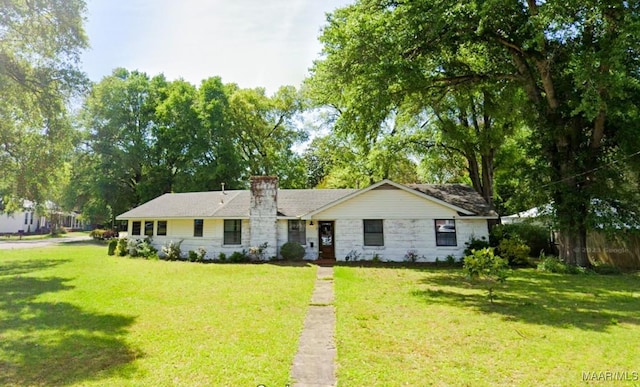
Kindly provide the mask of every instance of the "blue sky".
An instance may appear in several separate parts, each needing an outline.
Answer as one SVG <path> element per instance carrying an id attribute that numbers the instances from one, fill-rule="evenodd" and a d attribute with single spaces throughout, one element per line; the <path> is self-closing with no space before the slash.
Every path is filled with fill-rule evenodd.
<path id="1" fill-rule="evenodd" d="M 203 79 L 213 76 L 221 76 L 224 83 L 236 83 L 243 87 L 265 87 L 270 94 L 282 85 L 299 85 L 322 48 L 317 40 L 326 19 L 325 13 L 354 2 L 351 0 L 87 0 L 88 10 L 86 29 L 91 46 L 82 57 L 83 67 L 93 81 L 98 81 L 117 67 L 124 67 L 130 70 L 138 69 L 152 75 L 163 73 L 170 79 L 182 78 L 196 85 Z"/>

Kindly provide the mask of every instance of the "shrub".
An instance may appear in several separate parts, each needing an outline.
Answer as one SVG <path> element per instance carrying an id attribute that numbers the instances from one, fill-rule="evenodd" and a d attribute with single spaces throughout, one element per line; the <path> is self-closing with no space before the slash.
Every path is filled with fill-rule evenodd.
<path id="1" fill-rule="evenodd" d="M 495 296 L 494 289 L 496 283 L 505 283 L 508 271 L 508 261 L 494 254 L 494 248 L 484 248 L 479 250 L 472 250 L 472 254 L 465 256 L 463 268 L 470 279 L 483 280 L 488 291 L 488 298 L 492 304 Z"/>
<path id="2" fill-rule="evenodd" d="M 464 254 L 465 256 L 470 255 L 472 254 L 472 250 L 480 250 L 484 248 L 490 247 L 489 241 L 487 241 L 485 237 L 477 238 L 476 237 L 472 235 L 470 239 L 466 242 L 465 243 L 466 249 L 465 247 Z"/>
<path id="3" fill-rule="evenodd" d="M 345 257 L 345 261 L 358 261 L 361 255 L 358 251 L 354 250 L 351 250 Z"/>
<path id="4" fill-rule="evenodd" d="M 95 240 L 100 240 L 104 239 L 103 236 L 105 232 L 105 230 L 101 229 L 95 229 L 90 232 L 89 236 Z"/>
<path id="5" fill-rule="evenodd" d="M 223 262 L 225 262 L 227 259 L 227 257 L 225 253 L 224 252 L 220 252 L 218 256 L 218 259 Z"/>
<path id="6" fill-rule="evenodd" d="M 599 274 L 604 275 L 621 275 L 623 271 L 619 268 L 613 265 L 609 264 L 599 264 L 593 266 L 593 271 Z"/>
<path id="7" fill-rule="evenodd" d="M 551 242 L 549 229 L 543 226 L 529 223 L 511 223 L 507 224 L 496 225 L 491 231 L 489 239 L 491 246 L 497 247 L 502 239 L 518 238 L 530 248 L 529 256 L 536 257 L 542 252 L 546 254 L 557 254 L 555 246 Z"/>
<path id="8" fill-rule="evenodd" d="M 236 263 L 247 262 L 250 260 L 245 250 L 241 250 L 243 251 L 239 251 L 233 252 L 229 258 L 229 262 Z"/>
<path id="9" fill-rule="evenodd" d="M 173 261 L 181 259 L 182 254 L 180 245 L 181 247 L 182 240 L 177 242 L 170 241 L 165 244 L 162 248 L 162 253 L 164 254 L 164 258 L 168 260 Z"/>
<path id="10" fill-rule="evenodd" d="M 128 252 L 127 248 L 128 240 L 127 238 L 120 238 L 117 243 L 116 252 L 115 250 L 116 255 L 121 256 L 126 256 Z"/>
<path id="11" fill-rule="evenodd" d="M 377 252 L 372 258 L 372 262 L 375 263 L 380 263 L 382 261 L 381 258 Z"/>
<path id="12" fill-rule="evenodd" d="M 110 240 L 119 236 L 119 234 L 118 232 L 114 230 L 108 229 L 109 230 L 104 230 L 104 232 L 102 238 L 106 240 Z"/>
<path id="13" fill-rule="evenodd" d="M 455 256 L 450 254 L 446 256 L 446 260 L 447 264 L 451 265 L 455 265 L 455 264 L 457 260 Z"/>
<path id="14" fill-rule="evenodd" d="M 118 236 L 118 234 L 116 231 L 108 229 L 109 230 L 101 229 L 95 229 L 90 232 L 89 236 L 94 239 L 97 240 L 109 240 L 114 238 Z"/>
<path id="15" fill-rule="evenodd" d="M 206 250 L 201 247 L 195 250 L 196 251 L 190 250 L 188 253 L 188 260 L 191 262 L 203 262 L 206 255 Z"/>
<path id="16" fill-rule="evenodd" d="M 150 238 L 144 238 L 142 239 L 130 239 L 127 244 L 127 248 L 128 254 L 132 257 L 138 257 L 149 258 L 155 256 L 158 250 L 152 246 Z"/>
<path id="17" fill-rule="evenodd" d="M 118 240 L 114 239 L 113 239 L 109 241 L 108 248 L 108 255 L 111 256 L 115 255 L 116 249 L 118 244 Z"/>
<path id="18" fill-rule="evenodd" d="M 157 249 L 151 244 L 151 240 L 149 238 L 145 238 L 137 241 L 139 242 L 136 247 L 136 251 L 138 256 L 145 258 L 150 258 L 157 257 Z"/>
<path id="19" fill-rule="evenodd" d="M 250 247 L 248 255 L 249 258 L 254 261 L 261 261 L 265 260 L 265 251 L 268 246 L 267 242 L 264 243 L 258 246 Z"/>
<path id="20" fill-rule="evenodd" d="M 282 246 L 280 250 L 280 254 L 285 260 L 290 261 L 297 261 L 302 260 L 305 254 L 305 248 L 300 244 L 296 242 L 287 242 Z"/>
<path id="21" fill-rule="evenodd" d="M 566 274 L 579 274 L 585 270 L 572 265 L 568 265 L 555 256 L 547 256 L 542 252 L 540 256 L 540 261 L 537 267 L 538 271 L 553 273 Z"/>
<path id="22" fill-rule="evenodd" d="M 506 258 L 510 264 L 515 265 L 530 265 L 529 256 L 530 249 L 518 236 L 501 240 L 497 248 L 499 253 L 501 257 Z"/>
<path id="23" fill-rule="evenodd" d="M 136 239 L 129 239 L 127 245 L 127 252 L 129 256 L 133 257 L 137 257 L 138 255 L 138 249 L 137 249 L 139 241 Z"/>
<path id="24" fill-rule="evenodd" d="M 408 250 L 404 256 L 404 261 L 406 262 L 410 262 L 414 263 L 418 261 L 420 258 L 417 251 L 415 250 Z"/>

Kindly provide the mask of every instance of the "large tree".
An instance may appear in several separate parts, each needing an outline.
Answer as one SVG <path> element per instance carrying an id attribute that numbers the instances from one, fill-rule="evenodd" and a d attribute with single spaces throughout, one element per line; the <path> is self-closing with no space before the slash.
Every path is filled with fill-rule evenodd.
<path id="1" fill-rule="evenodd" d="M 264 89 L 260 88 L 252 89 L 240 89 L 234 83 L 227 86 L 229 98 L 228 118 L 230 126 L 236 139 L 236 144 L 250 175 L 278 175 L 281 186 L 288 188 L 301 188 L 306 186 L 306 175 L 301 158 L 293 151 L 292 147 L 306 139 L 307 135 L 296 120 L 302 109 L 301 97 L 293 86 L 282 86 L 273 96 L 267 96 Z"/>
<path id="2" fill-rule="evenodd" d="M 73 131 L 69 122 L 66 106 L 70 97 L 84 85 L 85 79 L 78 66 L 80 52 L 88 45 L 82 25 L 86 2 L 79 0 L 32 1 L 19 0 L 2 1 L 0 12 L 0 168 L 3 172 L 0 178 L 0 202 L 18 202 L 25 198 L 41 203 L 48 198 L 50 190 L 57 182 L 63 166 L 64 158 L 71 148 Z"/>
<path id="3" fill-rule="evenodd" d="M 384 121 L 391 110 L 415 100 L 429 101 L 437 91 L 466 88 L 481 84 L 507 84 L 520 88 L 527 98 L 521 108 L 533 131 L 532 156 L 536 157 L 539 187 L 553 203 L 561 238 L 561 256 L 570 263 L 587 267 L 586 234 L 593 215 L 592 204 L 595 199 L 617 206 L 632 203 L 619 194 L 620 187 L 627 187 L 624 179 L 626 163 L 618 162 L 634 156 L 621 140 L 639 134 L 637 97 L 640 80 L 640 10 L 637 2 L 501 0 L 485 1 L 418 0 L 414 1 L 360 0 L 354 5 L 338 10 L 330 16 L 322 35 L 324 58 L 315 64 L 315 77 L 327 84 L 326 93 L 342 95 L 341 103 L 348 102 L 354 127 L 364 131 L 367 123 Z"/>
<path id="4" fill-rule="evenodd" d="M 117 68 L 112 74 L 94 85 L 84 104 L 83 117 L 85 141 L 79 147 L 73 170 L 75 183 L 72 192 L 68 192 L 67 202 L 83 208 L 86 215 L 96 223 L 104 223 L 132 207 L 169 192 L 183 192 L 219 189 L 224 182 L 227 188 L 236 189 L 246 187 L 249 174 L 274 174 L 280 177 L 281 185 L 290 189 L 305 186 L 305 169 L 301 157 L 293 153 L 292 146 L 306 137 L 295 120 L 301 105 L 294 88 L 283 88 L 271 97 L 266 96 L 263 89 L 240 89 L 234 84 L 223 84 L 218 76 L 204 80 L 199 88 L 183 80 L 167 81 L 163 75 L 151 77 L 144 73 Z"/>
<path id="5" fill-rule="evenodd" d="M 87 180 L 86 199 L 97 196 L 111 212 L 115 216 L 142 202 L 146 198 L 142 197 L 141 183 L 148 169 L 155 113 L 156 89 L 152 91 L 152 82 L 146 74 L 135 71 L 131 72 L 124 69 L 115 69 L 113 73 L 94 86 L 85 103 L 83 114 L 87 140 L 83 150 L 87 155 L 82 159 L 96 164 L 86 170 L 93 176 Z M 153 82 L 158 87 L 167 84 L 163 77 L 159 76 Z"/>

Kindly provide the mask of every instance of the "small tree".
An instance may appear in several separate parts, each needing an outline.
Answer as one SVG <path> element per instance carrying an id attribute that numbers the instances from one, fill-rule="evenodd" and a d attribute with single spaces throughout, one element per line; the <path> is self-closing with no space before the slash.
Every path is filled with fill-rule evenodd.
<path id="1" fill-rule="evenodd" d="M 494 248 L 485 248 L 477 250 L 472 250 L 471 255 L 465 256 L 463 269 L 470 279 L 483 280 L 487 288 L 490 302 L 493 303 L 494 295 L 494 288 L 496 283 L 505 283 L 508 271 L 508 261 L 494 254 Z"/>

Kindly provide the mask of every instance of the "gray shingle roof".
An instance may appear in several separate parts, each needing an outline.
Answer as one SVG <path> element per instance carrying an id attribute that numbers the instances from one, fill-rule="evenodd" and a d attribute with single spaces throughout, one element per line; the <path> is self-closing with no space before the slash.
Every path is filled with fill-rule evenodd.
<path id="1" fill-rule="evenodd" d="M 119 219 L 172 218 L 249 218 L 250 191 L 246 190 L 222 191 L 218 191 L 165 194 L 118 216 Z M 339 200 L 358 191 L 354 189 L 279 189 L 277 198 L 278 204 L 278 216 L 287 217 L 299 217 Z M 425 184 L 415 184 L 405 186 L 471 212 L 479 216 L 497 216 L 496 212 L 491 210 L 483 198 L 470 187 L 458 184 L 429 185 Z"/>
<path id="2" fill-rule="evenodd" d="M 117 219 L 148 218 L 195 218 L 244 218 L 249 216 L 250 193 L 247 189 L 243 191 L 219 191 L 165 194 L 118 216 Z M 278 193 L 278 215 L 286 217 L 298 217 L 330 203 L 357 191 L 353 189 L 310 189 L 296 190 L 280 189 Z"/>
<path id="3" fill-rule="evenodd" d="M 488 204 L 481 195 L 476 192 L 473 188 L 462 184 L 408 184 L 407 187 L 414 189 L 425 194 L 446 202 L 461 208 L 472 212 L 478 216 L 489 216 L 493 217 L 498 215 Z"/>

